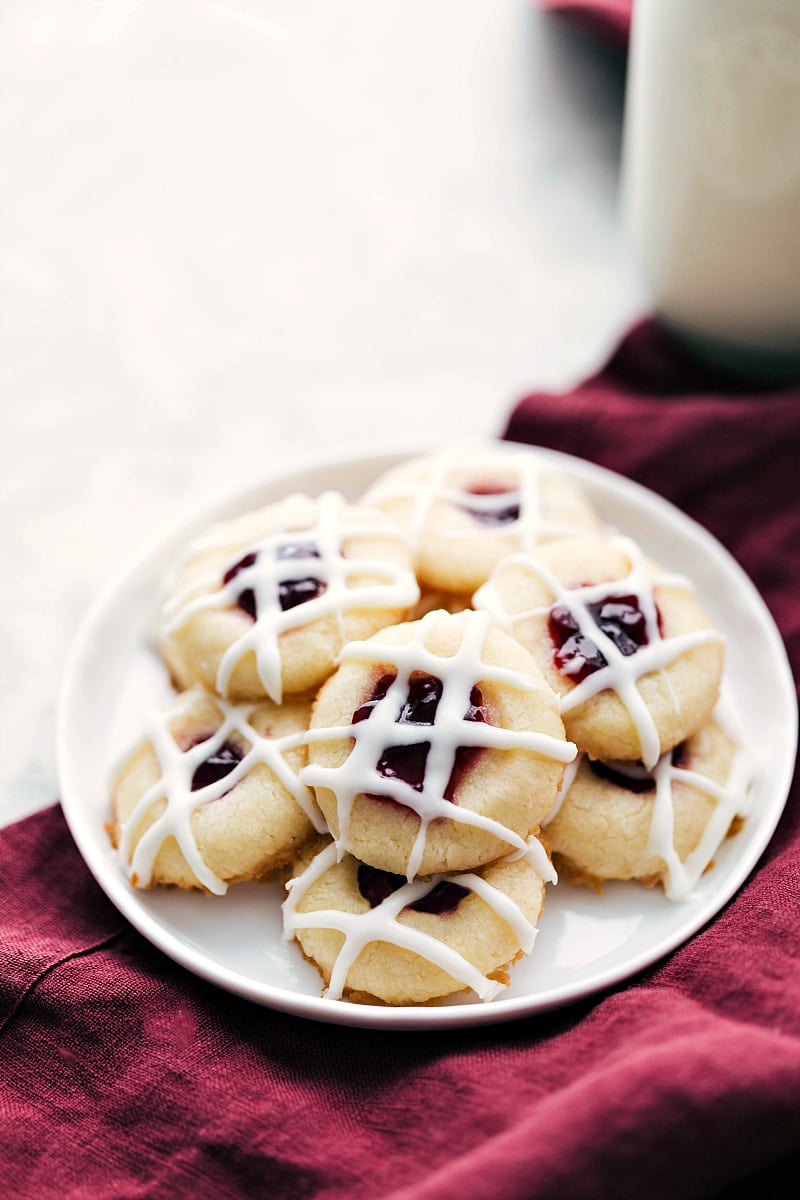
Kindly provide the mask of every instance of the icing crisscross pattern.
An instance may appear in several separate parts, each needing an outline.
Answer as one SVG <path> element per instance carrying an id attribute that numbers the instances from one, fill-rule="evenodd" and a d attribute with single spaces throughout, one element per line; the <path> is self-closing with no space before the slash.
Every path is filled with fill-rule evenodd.
<path id="1" fill-rule="evenodd" d="M 482 1002 L 491 1000 L 504 988 L 504 984 L 488 978 L 462 955 L 432 935 L 399 922 L 397 918 L 403 910 L 422 898 L 441 882 L 455 883 L 479 896 L 511 927 L 523 952 L 530 955 L 538 931 L 511 898 L 475 873 L 437 874 L 425 881 L 418 880 L 406 883 L 373 908 L 361 913 L 352 913 L 331 909 L 298 913 L 298 906 L 311 886 L 336 864 L 337 855 L 336 845 L 329 845 L 316 856 L 302 874 L 288 883 L 288 899 L 283 903 L 284 935 L 288 941 L 301 929 L 328 929 L 342 933 L 343 942 L 336 958 L 325 995 L 331 999 L 340 999 L 346 986 L 349 971 L 364 948 L 372 942 L 388 943 L 415 953 L 472 989 Z M 546 879 L 554 881 L 554 873 L 541 844 L 532 838 L 526 848 L 531 865 Z"/>
<path id="2" fill-rule="evenodd" d="M 606 764 L 619 774 L 639 780 L 646 777 L 652 779 L 655 791 L 646 853 L 662 860 L 665 865 L 664 888 L 667 899 L 675 901 L 686 900 L 711 861 L 735 817 L 746 817 L 750 806 L 750 791 L 755 772 L 755 764 L 751 753 L 744 745 L 728 704 L 720 701 L 712 718 L 735 746 L 734 757 L 723 785 L 699 772 L 674 763 L 672 749 L 661 755 L 653 769 L 632 762 L 615 762 Z M 681 860 L 675 845 L 675 821 L 674 788 L 681 783 L 715 800 L 714 810 L 696 846 L 685 860 Z M 556 817 L 568 795 L 583 755 L 567 767 L 556 802 L 547 819 L 545 826 Z"/>
<path id="3" fill-rule="evenodd" d="M 358 539 L 384 539 L 407 542 L 407 537 L 380 511 L 359 510 L 358 515 L 348 514 L 343 496 L 327 491 L 315 502 L 316 520 L 297 524 L 297 504 L 306 499 L 290 495 L 281 506 L 279 530 L 239 548 L 232 557 L 227 569 L 239 568 L 231 579 L 221 583 L 219 574 L 207 574 L 191 583 L 164 605 L 161 634 L 166 638 L 200 612 L 233 608 L 244 591 L 253 594 L 256 617 L 224 653 L 218 667 L 215 689 L 225 697 L 233 671 L 246 654 L 254 652 L 259 676 L 267 695 L 278 704 L 282 698 L 280 635 L 332 615 L 338 622 L 341 639 L 345 640 L 344 615 L 347 611 L 369 609 L 406 610 L 419 599 L 419 587 L 411 571 L 384 559 L 358 556 Z M 283 611 L 280 601 L 281 584 L 306 579 L 311 573 L 321 585 L 320 591 L 303 602 Z M 191 544 L 189 556 L 218 546 L 221 535 L 214 533 Z M 313 546 L 313 557 L 306 554 L 282 556 L 298 544 Z M 351 548 L 347 557 L 342 550 L 345 542 Z"/>
<path id="4" fill-rule="evenodd" d="M 715 713 L 716 721 L 736 744 L 736 750 L 725 784 L 721 785 L 698 772 L 673 764 L 671 753 L 662 756 L 653 771 L 656 789 L 647 850 L 662 859 L 666 865 L 664 886 L 667 899 L 674 900 L 687 899 L 723 840 L 735 816 L 746 817 L 749 806 L 748 796 L 754 773 L 754 764 L 751 756 L 739 739 L 730 710 L 719 704 Z M 674 846 L 675 819 L 673 789 L 679 783 L 695 788 L 715 800 L 716 806 L 697 846 L 683 862 Z"/>
<path id="5" fill-rule="evenodd" d="M 311 729 L 307 736 L 309 743 L 351 738 L 353 747 L 344 763 L 333 768 L 312 763 L 302 771 L 303 783 L 330 789 L 336 797 L 339 832 L 337 842 L 341 853 L 351 848 L 348 841 L 350 816 L 357 794 L 383 795 L 415 811 L 421 819 L 407 865 L 408 880 L 419 872 L 430 822 L 441 817 L 486 830 L 518 849 L 525 848 L 524 840 L 497 820 L 454 804 L 444 797 L 459 747 L 530 751 L 560 763 L 570 762 L 577 752 L 575 745 L 549 735 L 529 730 L 509 730 L 466 719 L 473 687 L 481 683 L 501 685 L 520 691 L 542 691 L 543 684 L 518 672 L 483 663 L 483 648 L 491 623 L 486 613 L 466 612 L 459 615 L 463 632 L 457 652 L 448 658 L 432 651 L 426 643 L 442 612 L 434 610 L 417 623 L 410 641 L 401 645 L 382 640 L 379 635 L 364 642 L 351 642 L 342 650 L 342 661 L 373 662 L 395 670 L 395 677 L 366 720 L 341 726 Z M 403 724 L 398 719 L 408 694 L 412 672 L 435 676 L 443 685 L 433 725 Z M 406 746 L 423 742 L 430 743 L 420 789 L 400 779 L 388 778 L 378 772 L 379 757 L 387 747 Z"/>
<path id="6" fill-rule="evenodd" d="M 725 640 L 715 630 L 703 629 L 662 638 L 654 595 L 654 586 L 693 592 L 692 584 L 683 576 L 667 573 L 654 576 L 641 550 L 631 538 L 618 536 L 608 540 L 628 558 L 629 570 L 621 579 L 568 588 L 542 563 L 529 556 L 513 555 L 504 561 L 502 569 L 518 564 L 539 579 L 555 598 L 552 603 L 512 614 L 508 613 L 498 593 L 495 575 L 479 589 L 472 601 L 477 607 L 490 613 L 513 634 L 518 625 L 531 618 L 546 617 L 556 606 L 564 606 L 574 618 L 581 635 L 594 644 L 606 660 L 606 665 L 595 671 L 558 698 L 562 714 L 572 710 L 605 690 L 614 691 L 626 709 L 636 730 L 645 767 L 654 767 L 660 755 L 660 739 L 652 714 L 637 687 L 637 681 L 645 675 L 662 670 L 688 651 L 703 644 Z M 626 656 L 601 628 L 591 609 L 606 600 L 634 594 L 645 621 L 648 642 Z"/>
<path id="7" fill-rule="evenodd" d="M 317 832 L 324 831 L 324 824 L 311 791 L 301 781 L 284 757 L 286 751 L 303 744 L 304 732 L 273 738 L 259 734 L 249 720 L 259 704 L 232 704 L 217 697 L 212 699 L 222 718 L 212 736 L 183 751 L 172 735 L 170 725 L 182 716 L 190 715 L 198 700 L 207 695 L 198 688 L 182 695 L 177 703 L 167 711 L 150 713 L 140 747 L 149 742 L 155 752 L 161 775 L 143 794 L 122 826 L 118 852 L 133 885 L 144 889 L 150 885 L 156 858 L 164 842 L 170 837 L 175 839 L 188 865 L 201 885 L 214 894 L 224 894 L 228 886 L 205 863 L 198 848 L 191 824 L 192 815 L 199 807 L 220 798 L 229 791 L 259 762 L 269 768 L 306 814 Z M 240 761 L 223 778 L 192 791 L 192 780 L 198 767 L 222 748 L 235 732 L 247 747 Z M 164 811 L 136 842 L 137 828 L 152 806 L 165 801 Z"/>
<path id="8" fill-rule="evenodd" d="M 365 493 L 367 502 L 378 505 L 406 499 L 413 501 L 409 524 L 412 546 L 417 553 L 435 507 L 440 504 L 451 505 L 460 511 L 467 509 L 487 517 L 515 508 L 519 511 L 513 519 L 505 519 L 495 524 L 481 523 L 480 534 L 488 538 L 513 536 L 520 551 L 530 550 L 544 539 L 584 532 L 572 525 L 549 516 L 545 510 L 542 492 L 542 470 L 532 455 L 501 451 L 490 464 L 485 453 L 454 447 L 442 451 L 430 458 L 431 474 L 427 481 L 416 480 L 405 483 L 392 479 L 377 482 Z M 493 468 L 500 474 L 510 473 L 516 481 L 506 491 L 485 494 L 466 492 L 452 483 L 453 476 L 461 473 L 474 462 L 477 481 Z M 446 531 L 455 540 L 476 536 L 473 531 L 455 525 Z"/>

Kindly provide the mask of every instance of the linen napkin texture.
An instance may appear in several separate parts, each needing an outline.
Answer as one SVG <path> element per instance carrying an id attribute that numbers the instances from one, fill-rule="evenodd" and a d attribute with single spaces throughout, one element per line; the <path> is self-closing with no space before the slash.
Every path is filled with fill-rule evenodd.
<path id="1" fill-rule="evenodd" d="M 623 986 L 565 1009 L 495 1026 L 432 1032 L 367 1031 L 305 1021 L 248 1003 L 186 973 L 128 926 L 96 886 L 75 849 L 58 807 L 40 813 L 0 833 L 0 1173 L 3 1197 L 69 1200 L 156 1197 L 268 1197 L 272 1200 L 593 1200 L 786 1194 L 787 1181 L 797 1182 L 800 1145 L 800 901 L 800 797 L 795 787 L 777 834 L 750 880 L 710 925 L 672 955 Z M 652 486 L 713 530 L 750 573 L 780 623 L 797 674 L 800 663 L 800 609 L 796 597 L 800 551 L 800 496 L 798 492 L 800 387 L 773 394 L 730 394 L 721 381 L 681 361 L 651 325 L 634 330 L 601 373 L 566 396 L 529 396 L 512 413 L 507 436 L 585 456 Z"/>

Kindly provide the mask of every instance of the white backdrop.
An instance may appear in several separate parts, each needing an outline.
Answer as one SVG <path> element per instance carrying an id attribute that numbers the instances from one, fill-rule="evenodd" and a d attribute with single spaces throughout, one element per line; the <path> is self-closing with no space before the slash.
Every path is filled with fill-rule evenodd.
<path id="1" fill-rule="evenodd" d="M 6 0 L 0 11 L 0 306 L 0 370 L 2 381 L 0 632 L 3 667 L 0 716 L 0 820 L 7 821 L 50 802 L 58 794 L 52 730 L 56 696 L 68 647 L 88 603 L 107 574 L 177 509 L 308 449 L 417 437 L 499 433 L 514 400 L 532 387 L 564 387 L 594 368 L 643 304 L 618 228 L 617 181 L 624 70 L 617 54 L 538 12 L 525 0 L 72 0 Z"/>

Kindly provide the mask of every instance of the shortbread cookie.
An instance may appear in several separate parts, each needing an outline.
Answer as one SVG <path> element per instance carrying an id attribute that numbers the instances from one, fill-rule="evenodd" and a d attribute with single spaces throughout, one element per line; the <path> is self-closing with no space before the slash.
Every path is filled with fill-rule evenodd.
<path id="1" fill-rule="evenodd" d="M 408 876 L 474 868 L 521 846 L 555 802 L 564 766 L 577 752 L 564 738 L 557 699 L 523 646 L 492 625 L 486 614 L 433 612 L 419 621 L 385 629 L 367 641 L 347 645 L 342 652 L 342 666 L 323 687 L 315 704 L 309 735 L 309 763 L 301 778 L 312 786 L 337 844 L 372 866 Z"/>
<path id="2" fill-rule="evenodd" d="M 440 609 L 452 613 L 461 612 L 471 607 L 471 594 L 463 595 L 455 593 L 450 593 L 440 589 L 423 588 L 418 602 L 409 614 L 408 620 L 419 620 L 429 612 Z"/>
<path id="3" fill-rule="evenodd" d="M 564 476 L 531 451 L 483 447 L 455 447 L 408 461 L 382 475 L 367 491 L 364 501 L 382 508 L 407 530 L 412 540 L 418 577 L 422 586 L 462 595 L 472 594 L 504 557 L 517 550 L 527 551 L 546 539 L 599 529 L 601 523 L 579 490 Z"/>
<path id="4" fill-rule="evenodd" d="M 198 683 L 232 700 L 269 698 L 279 703 L 283 695 L 315 688 L 332 672 L 337 654 L 346 640 L 366 637 L 384 626 L 403 619 L 419 598 L 406 536 L 381 511 L 348 505 L 337 493 L 326 493 L 317 499 L 294 494 L 283 502 L 221 524 L 191 544 L 175 572 L 163 610 L 157 644 L 179 688 Z"/>
<path id="5" fill-rule="evenodd" d="M 486 1002 L 498 994 L 508 982 L 507 966 L 532 950 L 546 882 L 556 878 L 542 845 L 533 838 L 526 854 L 515 861 L 502 860 L 473 873 L 436 875 L 425 881 L 406 882 L 405 877 L 370 868 L 348 855 L 338 862 L 335 845 L 319 843 L 300 855 L 283 909 L 286 936 L 296 938 L 305 956 L 315 963 L 327 984 L 326 996 L 395 1005 L 424 1004 L 467 989 Z"/>
<path id="6" fill-rule="evenodd" d="M 291 860 L 305 840 L 325 826 L 310 794 L 297 775 L 305 762 L 304 735 L 308 725 L 311 699 L 296 696 L 279 707 L 267 701 L 256 705 L 232 705 L 197 688 L 178 697 L 169 711 L 151 714 L 143 740 L 115 775 L 111 795 L 114 820 L 109 830 L 133 885 L 142 888 L 162 884 L 223 894 L 228 884 L 259 877 Z"/>
<path id="7" fill-rule="evenodd" d="M 712 629 L 687 580 L 648 563 L 640 549 L 629 538 L 597 539 L 565 539 L 539 547 L 533 555 L 512 555 L 474 596 L 475 607 L 489 612 L 531 651 L 552 687 L 559 693 L 567 735 L 594 759 L 640 759 L 652 768 L 662 753 L 686 739 L 706 721 L 717 700 L 724 658 L 722 638 Z"/>
<path id="8" fill-rule="evenodd" d="M 545 827 L 559 871 L 574 880 L 598 886 L 607 880 L 637 880 L 646 885 L 661 883 L 669 899 L 685 899 L 711 861 L 721 842 L 746 814 L 750 769 L 749 759 L 731 730 L 713 719 L 687 741 L 663 755 L 652 771 L 631 762 L 602 763 L 583 756 L 567 768 L 557 809 Z"/>

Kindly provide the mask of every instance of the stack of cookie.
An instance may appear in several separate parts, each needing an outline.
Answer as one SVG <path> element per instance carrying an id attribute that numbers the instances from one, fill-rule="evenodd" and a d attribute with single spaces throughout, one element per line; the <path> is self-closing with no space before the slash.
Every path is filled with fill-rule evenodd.
<path id="1" fill-rule="evenodd" d="M 745 788 L 735 744 L 715 712 L 724 650 L 685 581 L 659 570 L 632 541 L 611 535 L 572 483 L 528 451 L 455 448 L 405 463 L 376 482 L 357 506 L 332 493 L 287 501 L 217 526 L 187 548 L 168 584 L 157 646 L 180 693 L 170 711 L 153 715 L 143 740 L 114 779 L 112 836 L 135 886 L 170 884 L 221 893 L 231 883 L 286 870 L 285 928 L 325 978 L 329 996 L 399 1004 L 429 1003 L 465 988 L 488 1000 L 505 985 L 508 965 L 532 948 L 546 883 L 556 879 L 541 833 L 553 848 L 556 864 L 574 879 L 598 885 L 605 879 L 661 880 L 671 898 L 686 894 L 743 807 Z"/>
<path id="2" fill-rule="evenodd" d="M 389 627 L 365 641 L 345 646 L 340 667 L 319 692 L 308 733 L 309 763 L 302 778 L 313 787 L 336 847 L 323 858 L 325 869 L 302 860 L 303 872 L 292 881 L 285 913 L 287 927 L 329 981 L 330 994 L 374 995 L 389 1003 L 422 1003 L 468 986 L 487 1000 L 507 981 L 504 966 L 532 948 L 546 881 L 555 879 L 547 854 L 535 835 L 556 798 L 565 763 L 573 759 L 576 749 L 566 740 L 556 698 L 526 650 L 482 613 L 464 611 L 455 615 L 436 609 L 416 621 Z"/>

